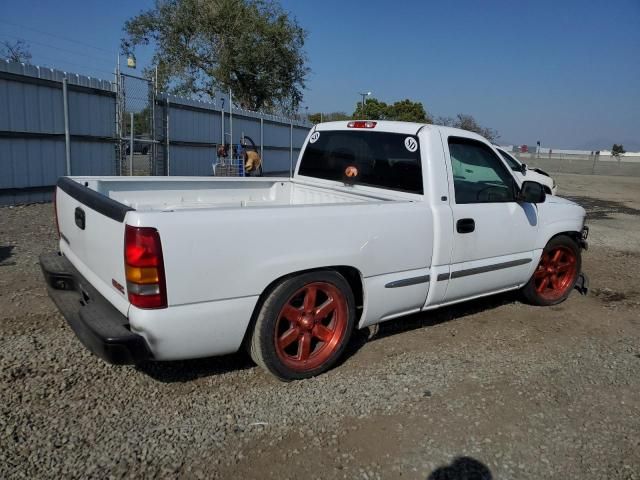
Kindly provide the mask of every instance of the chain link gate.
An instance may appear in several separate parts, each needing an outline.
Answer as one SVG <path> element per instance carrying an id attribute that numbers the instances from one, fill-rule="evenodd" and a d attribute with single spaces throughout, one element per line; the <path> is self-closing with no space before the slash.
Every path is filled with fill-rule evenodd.
<path id="1" fill-rule="evenodd" d="M 155 122 L 156 96 L 155 85 L 152 80 L 118 72 L 116 74 L 117 82 L 116 122 L 118 135 L 116 171 L 121 175 L 154 175 L 158 174 L 156 166 L 159 152 Z"/>

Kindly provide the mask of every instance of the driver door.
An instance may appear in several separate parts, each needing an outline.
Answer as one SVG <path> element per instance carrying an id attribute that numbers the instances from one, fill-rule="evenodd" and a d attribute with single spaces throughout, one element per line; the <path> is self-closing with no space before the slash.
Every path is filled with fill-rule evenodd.
<path id="1" fill-rule="evenodd" d="M 535 239 L 538 226 L 538 212 L 534 204 L 516 202 L 517 183 L 506 165 L 489 144 L 471 138 L 451 136 L 442 137 L 450 175 L 450 191 L 455 193 L 451 202 L 454 229 L 450 273 L 437 280 L 448 281 L 444 302 L 449 302 L 515 287 L 526 281 L 530 274 Z"/>

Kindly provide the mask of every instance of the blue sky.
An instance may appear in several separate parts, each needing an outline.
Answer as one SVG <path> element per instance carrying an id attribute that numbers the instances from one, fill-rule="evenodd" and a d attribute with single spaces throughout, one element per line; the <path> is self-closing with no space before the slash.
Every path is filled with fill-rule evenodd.
<path id="1" fill-rule="evenodd" d="M 511 1 L 394 1 L 370 0 L 366 2 L 325 0 L 321 1 L 282 0 L 283 7 L 294 15 L 309 34 L 306 49 L 310 68 L 304 105 L 311 111 L 353 111 L 359 92 L 371 90 L 376 98 L 389 102 L 406 98 L 421 101 L 431 114 L 452 116 L 459 112 L 473 114 L 482 124 L 498 129 L 502 142 L 533 143 L 540 138 L 543 145 L 570 148 L 601 148 L 620 142 L 640 150 L 640 0 L 515 2 Z M 31 46 L 34 63 L 106 78 L 113 70 L 124 20 L 151 5 L 152 1 L 134 2 L 119 0 L 109 2 L 81 1 L 26 1 L 5 1 L 0 18 L 0 40 L 25 39 Z M 149 50 L 137 52 L 139 66 L 145 66 L 150 56 Z"/>

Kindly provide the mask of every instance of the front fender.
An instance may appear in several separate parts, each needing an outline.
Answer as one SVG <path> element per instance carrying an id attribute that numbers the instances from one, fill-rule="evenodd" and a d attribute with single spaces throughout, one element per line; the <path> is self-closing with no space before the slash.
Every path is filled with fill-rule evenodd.
<path id="1" fill-rule="evenodd" d="M 559 234 L 564 233 L 570 233 L 579 236 L 583 228 L 586 214 L 584 208 L 574 203 L 559 197 L 555 197 L 552 201 L 546 202 L 538 206 L 540 223 L 535 244 L 535 249 L 543 249 L 550 239 Z"/>

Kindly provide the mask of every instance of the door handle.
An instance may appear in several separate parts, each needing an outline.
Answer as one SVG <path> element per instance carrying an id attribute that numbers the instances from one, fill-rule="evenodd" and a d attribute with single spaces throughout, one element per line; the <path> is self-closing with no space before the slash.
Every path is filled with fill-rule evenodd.
<path id="1" fill-rule="evenodd" d="M 473 232 L 475 229 L 475 223 L 474 219 L 469 218 L 465 218 L 457 221 L 456 226 L 457 232 L 462 234 L 469 233 Z"/>

